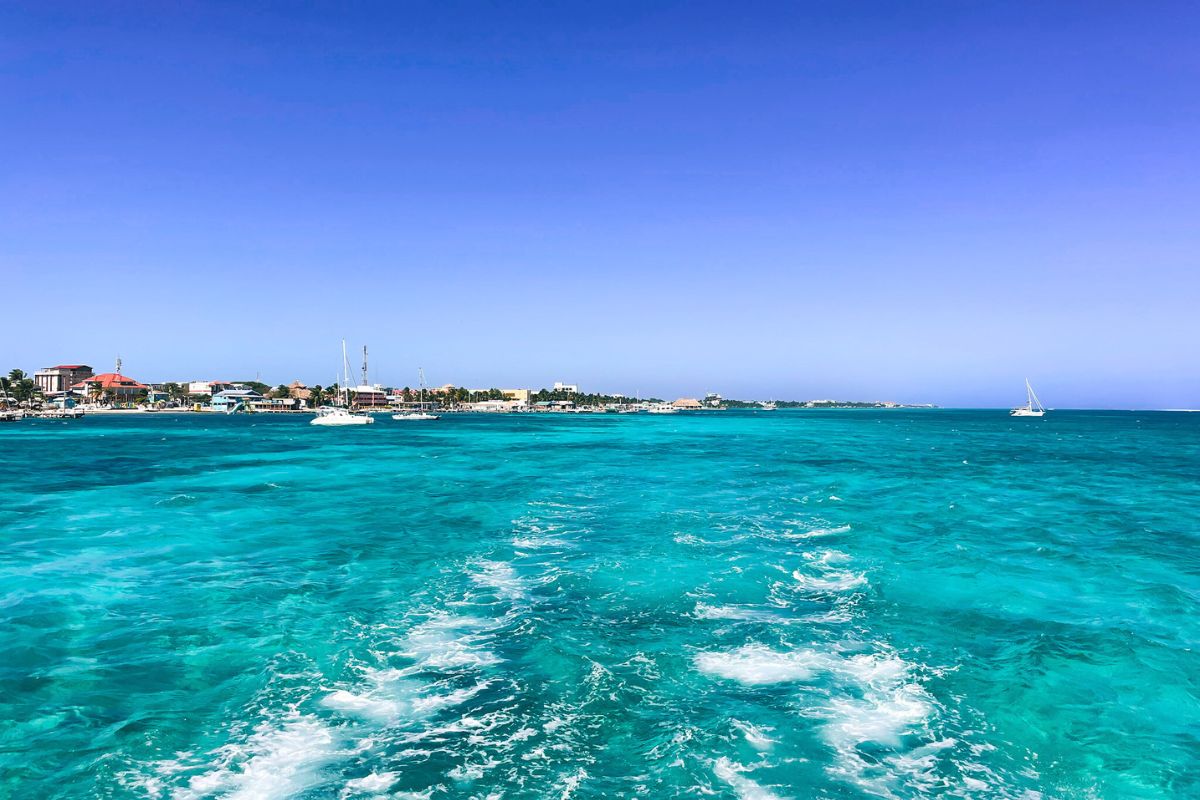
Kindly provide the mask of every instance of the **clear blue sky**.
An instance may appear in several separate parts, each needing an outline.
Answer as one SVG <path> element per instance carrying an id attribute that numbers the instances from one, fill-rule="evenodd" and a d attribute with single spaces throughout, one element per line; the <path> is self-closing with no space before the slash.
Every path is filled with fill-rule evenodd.
<path id="1" fill-rule="evenodd" d="M 1200 407 L 1200 7 L 1193 3 L 386 3 L 45 3 L 0 5 L 0 366 L 28 369 L 77 360 L 106 368 L 119 352 L 130 375 L 147 380 L 250 376 L 329 383 L 340 361 L 340 339 L 371 344 L 377 379 L 403 386 L 424 366 L 431 383 L 541 387 L 561 378 L 594 389 L 674 396 L 713 390 L 739 397 L 887 399 L 1004 406 L 1021 400 L 1027 374 L 1049 406 Z"/>

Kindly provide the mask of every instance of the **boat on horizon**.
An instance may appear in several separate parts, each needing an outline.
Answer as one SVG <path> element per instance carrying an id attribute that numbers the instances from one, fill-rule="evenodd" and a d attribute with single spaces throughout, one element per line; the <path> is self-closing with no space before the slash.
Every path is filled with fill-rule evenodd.
<path id="1" fill-rule="evenodd" d="M 1025 383 L 1027 391 L 1027 405 L 1011 409 L 1010 416 L 1017 417 L 1040 417 L 1044 416 L 1046 410 L 1041 404 L 1028 379 L 1026 379 Z"/>

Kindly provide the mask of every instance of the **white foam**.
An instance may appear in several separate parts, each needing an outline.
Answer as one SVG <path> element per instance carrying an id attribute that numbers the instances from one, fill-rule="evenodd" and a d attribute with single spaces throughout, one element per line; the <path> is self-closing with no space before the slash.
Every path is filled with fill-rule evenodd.
<path id="1" fill-rule="evenodd" d="M 748 768 L 725 757 L 720 757 L 714 763 L 713 769 L 714 775 L 732 788 L 740 800 L 782 800 L 780 796 L 747 777 L 743 773 L 748 772 Z"/>
<path id="2" fill-rule="evenodd" d="M 485 561 L 480 563 L 481 571 L 471 574 L 472 580 L 478 584 L 494 591 L 498 597 L 508 600 L 517 600 L 523 598 L 527 593 L 527 588 L 525 582 L 518 574 L 511 564 L 505 562 Z"/>
<path id="3" fill-rule="evenodd" d="M 750 723 L 735 719 L 731 721 L 734 727 L 741 731 L 746 741 L 757 750 L 761 752 L 765 752 L 772 749 L 776 741 L 767 735 L 766 730 L 771 730 L 761 728 Z"/>
<path id="4" fill-rule="evenodd" d="M 864 574 L 847 571 L 830 570 L 819 576 L 810 575 L 797 570 L 792 573 L 793 578 L 800 588 L 815 592 L 835 592 L 846 591 L 865 585 L 867 580 Z"/>
<path id="5" fill-rule="evenodd" d="M 173 796 L 181 800 L 219 795 L 226 800 L 282 800 L 299 794 L 323 782 L 321 768 L 341 756 L 332 730 L 313 717 L 292 713 L 278 728 L 263 722 L 245 743 L 226 745 L 218 750 L 219 757 L 217 765 L 208 771 L 192 778 L 187 786 L 176 791 Z"/>
<path id="6" fill-rule="evenodd" d="M 378 794 L 384 792 L 397 782 L 400 773 L 394 772 L 370 773 L 362 778 L 353 779 L 347 782 L 343 789 L 342 796 L 345 797 L 357 794 Z"/>
<path id="7" fill-rule="evenodd" d="M 807 560 L 822 565 L 827 565 L 843 563 L 851 560 L 851 556 L 844 552 L 836 550 L 822 550 L 818 551 L 804 552 L 803 557 Z"/>
<path id="8" fill-rule="evenodd" d="M 581 784 L 588 776 L 587 772 L 581 767 L 578 771 L 565 778 L 562 785 L 562 792 L 560 796 L 560 800 L 569 800 Z"/>
<path id="9" fill-rule="evenodd" d="M 322 705 L 341 712 L 361 717 L 385 724 L 397 721 L 406 709 L 406 705 L 395 699 L 371 696 L 370 694 L 356 694 L 343 689 L 334 691 L 321 700 Z"/>
<path id="10" fill-rule="evenodd" d="M 414 712 L 424 715 L 433 713 L 444 708 L 459 705 L 472 697 L 487 686 L 490 682 L 484 681 L 472 687 L 460 689 L 441 695 L 432 695 L 415 698 L 412 703 Z"/>
<path id="11" fill-rule="evenodd" d="M 477 668 L 499 663 L 501 659 L 478 643 L 478 633 L 488 627 L 488 623 L 476 618 L 439 614 L 411 629 L 405 641 L 405 646 L 400 654 L 417 661 L 421 667 L 431 669 L 449 669 L 467 667 Z"/>
<path id="12" fill-rule="evenodd" d="M 793 681 L 805 681 L 810 679 L 815 672 L 826 665 L 828 658 L 816 652 L 803 650 L 780 652 L 759 644 L 749 644 L 728 652 L 704 652 L 696 655 L 694 661 L 697 668 L 702 672 L 749 685 L 759 685 Z"/>
<path id="13" fill-rule="evenodd" d="M 785 534 L 786 538 L 799 539 L 803 539 L 820 538 L 849 532 L 851 529 L 851 525 L 843 525 L 838 527 L 824 528 L 817 528 L 806 531 Z"/>
<path id="14" fill-rule="evenodd" d="M 827 709 L 829 721 L 825 729 L 825 737 L 838 750 L 869 742 L 898 747 L 902 736 L 927 719 L 933 709 L 928 693 L 917 684 L 905 684 L 885 692 L 869 693 L 862 698 L 834 698 Z"/>
<path id="15" fill-rule="evenodd" d="M 703 603 L 697 603 L 692 616 L 698 619 L 755 622 L 788 623 L 791 621 L 765 610 L 736 605 L 713 606 Z"/>
<path id="16" fill-rule="evenodd" d="M 840 664 L 840 670 L 861 685 L 871 687 L 893 687 L 906 679 L 910 669 L 909 664 L 902 659 L 893 655 L 881 654 L 858 654 L 845 659 Z"/>

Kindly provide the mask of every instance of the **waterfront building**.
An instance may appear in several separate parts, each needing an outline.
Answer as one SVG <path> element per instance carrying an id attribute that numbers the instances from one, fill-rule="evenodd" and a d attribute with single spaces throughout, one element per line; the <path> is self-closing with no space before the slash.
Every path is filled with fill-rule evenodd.
<path id="1" fill-rule="evenodd" d="M 212 381 L 193 381 L 186 383 L 187 391 L 190 396 L 210 396 L 214 397 L 221 392 L 237 389 L 238 385 L 231 382 L 214 380 Z"/>
<path id="2" fill-rule="evenodd" d="M 558 412 L 573 411 L 576 407 L 573 401 L 559 400 L 557 401 L 540 401 L 536 402 L 529 407 L 532 410 L 542 412 Z"/>
<path id="3" fill-rule="evenodd" d="M 211 408 L 212 412 L 229 413 L 245 412 L 252 403 L 263 400 L 262 394 L 250 389 L 229 389 L 218 393 L 212 397 Z"/>
<path id="4" fill-rule="evenodd" d="M 90 366 L 79 364 L 61 365 L 45 368 L 34 373 L 33 377 L 36 385 L 44 395 L 51 395 L 66 391 L 75 384 L 93 376 L 93 371 Z"/>
<path id="5" fill-rule="evenodd" d="M 129 404 L 141 399 L 150 388 L 142 383 L 119 373 L 114 372 L 91 376 L 74 384 L 69 388 L 83 393 L 85 397 L 109 401 L 115 404 Z"/>
<path id="6" fill-rule="evenodd" d="M 280 398 L 272 397 L 260 397 L 256 399 L 252 399 L 247 402 L 248 410 L 254 413 L 289 413 L 298 411 L 304 408 L 304 401 L 295 397 Z"/>
<path id="7" fill-rule="evenodd" d="M 505 399 L 520 402 L 528 405 L 534 390 L 527 389 L 500 389 Z"/>
<path id="8" fill-rule="evenodd" d="M 702 409 L 703 407 L 700 401 L 694 398 L 679 398 L 672 404 L 676 409 L 687 410 L 693 410 Z"/>
<path id="9" fill-rule="evenodd" d="M 714 392 L 710 392 L 705 396 L 704 403 L 705 406 L 713 408 L 718 408 L 721 406 L 723 399 L 720 394 Z"/>
<path id="10" fill-rule="evenodd" d="M 374 385 L 361 385 L 350 389 L 352 407 L 357 408 L 388 408 L 389 400 L 387 394 L 380 384 Z"/>

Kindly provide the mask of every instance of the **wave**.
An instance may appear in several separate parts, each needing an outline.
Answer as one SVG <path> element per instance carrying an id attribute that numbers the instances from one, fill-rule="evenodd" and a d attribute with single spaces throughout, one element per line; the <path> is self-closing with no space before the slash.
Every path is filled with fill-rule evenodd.
<path id="1" fill-rule="evenodd" d="M 792 576 L 800 588 L 816 592 L 837 592 L 846 591 L 868 584 L 865 574 L 846 571 L 829 571 L 821 576 L 812 576 L 797 570 L 792 573 Z"/>
<path id="2" fill-rule="evenodd" d="M 766 732 L 772 729 L 764 729 L 747 722 L 735 719 L 731 721 L 735 728 L 741 731 L 747 743 L 760 752 L 766 752 L 772 749 L 776 741 L 768 736 Z"/>
<path id="3" fill-rule="evenodd" d="M 347 781 L 343 788 L 342 797 L 352 796 L 358 794 L 376 794 L 383 793 L 396 783 L 399 778 L 399 772 L 382 772 L 380 773 L 371 773 L 363 777 Z"/>
<path id="4" fill-rule="evenodd" d="M 750 769 L 725 757 L 720 757 L 714 762 L 713 769 L 714 775 L 731 787 L 740 800 L 782 800 L 781 796 L 762 786 L 743 774 Z"/>
<path id="5" fill-rule="evenodd" d="M 232 743 L 219 748 L 217 764 L 208 771 L 192 778 L 185 787 L 175 793 L 177 800 L 189 800 L 217 795 L 228 800 L 281 800 L 298 795 L 324 782 L 323 767 L 345 756 L 339 748 L 335 732 L 314 717 L 293 712 L 278 727 L 263 722 L 243 744 Z"/>
<path id="6" fill-rule="evenodd" d="M 410 630 L 404 642 L 403 648 L 398 654 L 413 660 L 422 668 L 434 670 L 451 670 L 461 668 L 481 668 L 499 663 L 503 660 L 480 643 L 480 634 L 492 626 L 487 621 L 473 617 L 464 617 L 440 613 Z"/>
<path id="7" fill-rule="evenodd" d="M 799 532 L 790 532 L 783 534 L 786 538 L 803 540 L 814 538 L 819 538 L 846 533 L 852 529 L 849 524 L 836 527 L 817 528 Z"/>
<path id="8" fill-rule="evenodd" d="M 695 656 L 694 663 L 701 672 L 749 685 L 761 685 L 785 682 L 810 680 L 817 671 L 825 667 L 828 657 L 813 651 L 777 651 L 759 644 L 749 644 L 728 652 L 702 652 Z"/>

